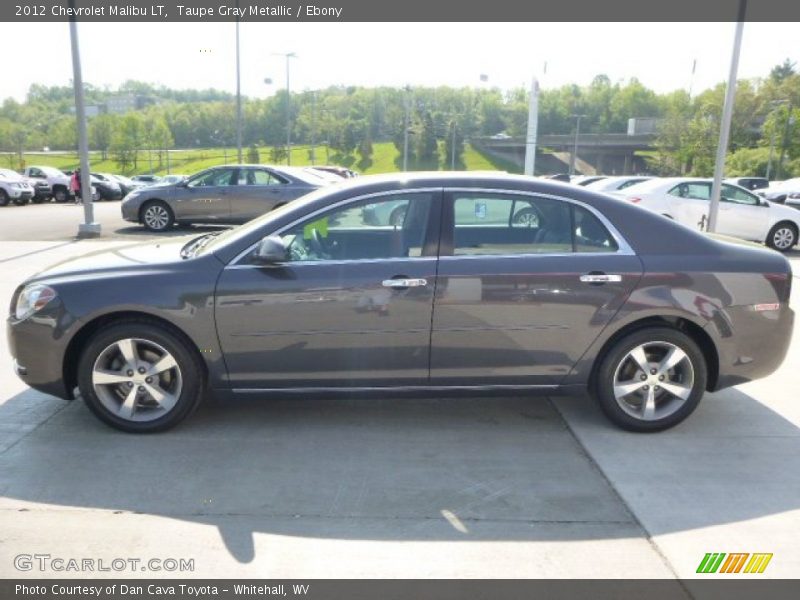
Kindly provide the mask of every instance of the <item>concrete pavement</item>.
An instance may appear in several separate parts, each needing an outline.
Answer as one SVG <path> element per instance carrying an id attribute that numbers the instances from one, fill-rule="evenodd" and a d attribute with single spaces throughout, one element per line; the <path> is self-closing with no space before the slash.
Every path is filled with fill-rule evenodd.
<path id="1" fill-rule="evenodd" d="M 796 536 L 800 523 L 800 413 L 796 397 L 800 344 L 797 337 L 782 371 L 763 381 L 707 396 L 691 419 L 672 431 L 642 437 L 613 429 L 587 399 L 531 400 L 524 399 L 330 400 L 210 401 L 188 423 L 164 435 L 129 436 L 100 425 L 80 402 L 66 403 L 27 389 L 7 367 L 0 369 L 0 577 L 43 575 L 15 571 L 12 559 L 21 553 L 83 558 L 194 558 L 194 573 L 110 572 L 108 576 L 413 577 L 690 577 L 705 552 L 774 552 L 766 577 L 796 577 L 800 572 Z M 0 302 L 5 307 L 16 283 L 55 260 L 121 242 L 89 241 L 68 243 L 0 243 Z M 10 365 L 5 341 L 0 342 L 0 365 Z M 86 573 L 50 573 L 46 576 L 80 576 Z"/>

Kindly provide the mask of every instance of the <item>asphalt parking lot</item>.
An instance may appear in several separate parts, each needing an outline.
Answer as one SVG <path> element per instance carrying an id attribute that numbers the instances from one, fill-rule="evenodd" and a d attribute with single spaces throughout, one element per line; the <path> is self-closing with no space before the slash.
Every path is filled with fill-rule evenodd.
<path id="1" fill-rule="evenodd" d="M 99 423 L 80 402 L 67 403 L 28 389 L 12 372 L 5 340 L 0 343 L 0 473 L 0 577 L 42 576 L 41 571 L 17 572 L 13 558 L 21 553 L 73 558 L 195 559 L 194 573 L 132 571 L 95 573 L 100 576 L 319 577 L 691 577 L 706 552 L 769 552 L 775 555 L 763 577 L 797 577 L 800 572 L 800 401 L 800 336 L 796 335 L 784 366 L 770 378 L 706 396 L 694 416 L 675 429 L 656 435 L 633 435 L 613 428 L 587 398 L 553 399 L 497 398 L 390 400 L 380 398 L 208 401 L 193 418 L 169 433 L 147 436 L 124 435 Z M 25 277 L 66 257 L 150 237 L 118 219 L 118 202 L 96 205 L 106 235 L 101 240 L 72 241 L 83 211 L 73 206 L 31 206 L 0 211 L 0 303 L 6 307 L 14 287 Z M 790 256 L 796 273 L 800 275 L 800 251 Z M 793 308 L 800 312 L 800 292 L 795 289 Z M 83 576 L 87 573 L 49 573 L 44 576 Z"/>

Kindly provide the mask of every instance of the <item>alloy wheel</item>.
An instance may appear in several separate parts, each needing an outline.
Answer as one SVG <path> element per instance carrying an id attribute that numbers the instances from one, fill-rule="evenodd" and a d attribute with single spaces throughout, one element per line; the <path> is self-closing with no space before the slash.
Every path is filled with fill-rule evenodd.
<path id="1" fill-rule="evenodd" d="M 774 247 L 780 250 L 788 250 L 795 244 L 795 232 L 788 226 L 783 226 L 774 231 L 772 240 Z"/>
<path id="2" fill-rule="evenodd" d="M 97 397 L 107 410 L 121 419 L 139 422 L 153 421 L 170 412 L 178 402 L 183 386 L 181 370 L 174 357 L 162 346 L 152 341 L 138 338 L 125 338 L 108 345 L 98 356 L 92 368 L 92 386 Z"/>
<path id="3" fill-rule="evenodd" d="M 145 209 L 143 216 L 146 225 L 153 230 L 164 230 L 169 222 L 169 215 L 166 209 L 160 205 L 156 204 L 150 206 Z"/>
<path id="4" fill-rule="evenodd" d="M 617 404 L 629 415 L 639 420 L 650 421 L 662 419 L 675 413 L 684 405 L 691 395 L 694 385 L 694 368 L 691 360 L 686 352 L 676 345 L 665 341 L 655 341 L 641 344 L 629 351 L 618 364 L 614 374 L 613 391 Z"/>

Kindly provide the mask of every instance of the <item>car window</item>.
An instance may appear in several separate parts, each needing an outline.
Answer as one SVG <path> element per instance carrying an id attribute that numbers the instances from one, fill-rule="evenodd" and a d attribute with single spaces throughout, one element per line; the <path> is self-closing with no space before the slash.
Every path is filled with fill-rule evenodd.
<path id="1" fill-rule="evenodd" d="M 710 184 L 702 182 L 685 182 L 677 185 L 670 190 L 667 194 L 678 197 L 702 200 L 709 200 L 710 196 L 711 188 Z"/>
<path id="2" fill-rule="evenodd" d="M 759 204 L 758 200 L 754 195 L 749 193 L 742 189 L 732 186 L 723 184 L 722 189 L 722 200 L 733 203 L 753 206 Z"/>
<path id="3" fill-rule="evenodd" d="M 617 189 L 620 190 L 624 189 L 643 182 L 644 180 L 638 180 L 632 179 L 634 180 L 629 180 L 622 183 Z"/>
<path id="4" fill-rule="evenodd" d="M 425 238 L 432 193 L 415 193 L 364 200 L 331 210 L 321 215 L 302 222 L 280 235 L 288 250 L 291 261 L 363 260 L 388 259 L 421 256 Z"/>
<path id="5" fill-rule="evenodd" d="M 234 174 L 234 169 L 216 169 L 205 173 L 203 173 L 191 179 L 187 183 L 188 186 L 193 187 L 223 186 L 233 185 L 232 181 Z"/>
<path id="6" fill-rule="evenodd" d="M 44 177 L 43 173 L 38 169 L 36 168 L 31 168 L 29 171 L 30 176 L 33 177 Z"/>
<path id="7" fill-rule="evenodd" d="M 238 185 L 258 186 L 277 185 L 281 185 L 283 182 L 278 179 L 270 172 L 264 169 L 244 169 L 240 171 Z"/>
<path id="8" fill-rule="evenodd" d="M 574 232 L 574 248 L 575 252 L 616 252 L 618 249 L 618 244 L 608 230 L 600 221 L 597 217 L 588 210 L 579 206 L 572 207 L 573 212 Z"/>
<path id="9" fill-rule="evenodd" d="M 452 198 L 454 219 L 453 248 L 454 255 L 487 255 L 572 252 L 571 218 L 569 204 L 557 200 L 510 195 L 494 195 L 459 193 Z"/>

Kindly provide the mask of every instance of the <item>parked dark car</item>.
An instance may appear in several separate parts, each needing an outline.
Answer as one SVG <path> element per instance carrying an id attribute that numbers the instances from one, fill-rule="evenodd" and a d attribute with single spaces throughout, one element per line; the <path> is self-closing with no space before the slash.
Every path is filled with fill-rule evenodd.
<path id="1" fill-rule="evenodd" d="M 110 201 L 115 200 L 120 200 L 124 195 L 121 186 L 118 181 L 107 174 L 95 173 L 91 173 L 91 183 L 96 189 L 100 200 Z"/>
<path id="2" fill-rule="evenodd" d="M 64 262 L 31 277 L 14 291 L 7 328 L 15 370 L 29 386 L 65 399 L 81 396 L 98 418 L 124 431 L 145 432 L 169 429 L 193 411 L 206 390 L 243 396 L 367 392 L 374 394 L 533 394 L 591 393 L 613 423 L 633 431 L 656 431 L 675 425 L 692 413 L 704 393 L 769 375 L 781 364 L 789 345 L 794 315 L 789 304 L 792 277 L 789 262 L 775 251 L 713 239 L 635 205 L 579 188 L 510 174 L 407 174 L 362 178 L 320 190 L 242 226 L 197 237 L 121 247 Z M 408 205 L 400 225 L 370 225 L 363 220 L 365 206 L 399 201 Z"/>
<path id="3" fill-rule="evenodd" d="M 207 169 L 171 185 L 155 185 L 136 190 L 127 195 L 121 205 L 123 219 L 142 224 L 149 230 L 158 232 L 168 230 L 176 223 L 186 224 L 197 223 L 240 224 L 272 210 L 320 187 L 330 185 L 331 181 L 321 176 L 313 175 L 303 168 L 279 167 L 260 165 L 227 165 Z"/>
<path id="4" fill-rule="evenodd" d="M 144 174 L 142 175 L 136 175 L 131 177 L 132 181 L 146 185 L 151 185 L 157 183 L 161 180 L 161 176 Z"/>
<path id="5" fill-rule="evenodd" d="M 139 188 L 144 187 L 144 184 L 135 182 L 131 179 L 127 177 L 121 175 L 113 174 L 103 174 L 115 180 L 119 184 L 123 197 L 135 189 Z"/>

